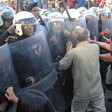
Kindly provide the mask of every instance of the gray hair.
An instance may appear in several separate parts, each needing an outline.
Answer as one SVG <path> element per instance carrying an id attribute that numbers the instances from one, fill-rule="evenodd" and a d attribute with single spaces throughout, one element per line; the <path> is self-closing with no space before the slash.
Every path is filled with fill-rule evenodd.
<path id="1" fill-rule="evenodd" d="M 75 39 L 76 37 L 77 41 L 83 41 L 87 40 L 87 38 L 90 34 L 90 32 L 86 29 L 81 28 L 76 30 L 76 34 Z"/>

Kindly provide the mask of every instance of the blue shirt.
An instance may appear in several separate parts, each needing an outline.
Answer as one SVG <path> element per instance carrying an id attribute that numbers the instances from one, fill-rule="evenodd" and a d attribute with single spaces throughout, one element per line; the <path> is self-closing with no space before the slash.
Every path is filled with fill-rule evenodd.
<path id="1" fill-rule="evenodd" d="M 54 9 L 50 10 L 49 11 L 49 7 L 47 10 L 52 13 L 56 11 Z"/>
<path id="2" fill-rule="evenodd" d="M 5 6 L 5 3 L 4 3 L 2 4 L 1 5 L 1 6 Z"/>
<path id="3" fill-rule="evenodd" d="M 85 1 L 86 0 L 76 0 L 77 2 L 77 8 L 81 7 Z"/>

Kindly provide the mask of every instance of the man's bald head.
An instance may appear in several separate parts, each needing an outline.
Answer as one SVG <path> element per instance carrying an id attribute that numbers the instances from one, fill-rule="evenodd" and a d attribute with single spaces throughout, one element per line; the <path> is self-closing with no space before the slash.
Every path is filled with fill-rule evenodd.
<path id="1" fill-rule="evenodd" d="M 77 29 L 76 32 L 76 37 L 74 38 L 78 39 L 76 40 L 80 42 L 81 41 L 86 41 L 89 34 L 89 31 L 87 29 L 81 28 L 79 29 Z"/>

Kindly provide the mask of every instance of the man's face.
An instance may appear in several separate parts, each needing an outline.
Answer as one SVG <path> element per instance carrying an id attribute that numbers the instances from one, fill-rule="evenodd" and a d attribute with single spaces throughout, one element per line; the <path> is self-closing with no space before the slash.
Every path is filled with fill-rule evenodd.
<path id="1" fill-rule="evenodd" d="M 54 22 L 53 26 L 54 24 L 53 28 L 54 32 L 60 33 L 61 32 L 63 28 L 63 24 L 60 23 L 62 22 Z"/>
<path id="2" fill-rule="evenodd" d="M 25 25 L 23 28 L 23 30 L 24 36 L 29 37 L 33 35 L 33 26 L 31 25 Z"/>
<path id="3" fill-rule="evenodd" d="M 39 19 L 37 12 L 38 14 L 40 10 L 38 6 L 36 6 L 32 8 L 30 12 L 38 19 Z"/>
<path id="4" fill-rule="evenodd" d="M 52 4 L 50 2 L 48 5 L 49 10 L 50 9 L 52 9 Z"/>
<path id="5" fill-rule="evenodd" d="M 91 0 L 91 2 L 94 2 L 96 0 Z"/>
<path id="6" fill-rule="evenodd" d="M 102 12 L 101 17 L 101 21 L 104 21 L 105 20 L 105 16 Z"/>
<path id="7" fill-rule="evenodd" d="M 88 22 L 93 20 L 93 16 L 89 15 L 86 19 L 87 24 Z"/>
<path id="8" fill-rule="evenodd" d="M 111 15 L 109 13 L 108 18 L 111 18 Z"/>
<path id="9" fill-rule="evenodd" d="M 3 27 L 4 30 L 6 30 L 12 25 L 12 21 L 14 20 L 7 20 L 9 21 L 5 21 L 5 23 Z"/>
<path id="10" fill-rule="evenodd" d="M 65 12 L 64 11 L 64 7 L 61 7 L 60 10 L 61 13 Z"/>

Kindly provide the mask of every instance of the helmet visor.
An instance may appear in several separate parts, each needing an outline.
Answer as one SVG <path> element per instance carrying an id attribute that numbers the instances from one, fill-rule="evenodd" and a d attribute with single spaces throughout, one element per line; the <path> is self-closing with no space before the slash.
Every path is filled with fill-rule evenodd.
<path id="1" fill-rule="evenodd" d="M 13 16 L 11 12 L 10 11 L 8 12 L 4 12 L 2 15 L 3 19 L 7 21 L 10 20 L 14 19 L 13 18 Z"/>

